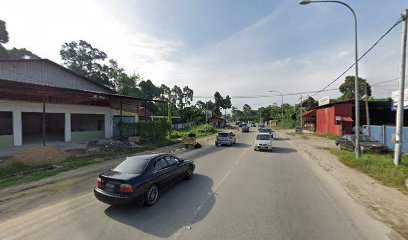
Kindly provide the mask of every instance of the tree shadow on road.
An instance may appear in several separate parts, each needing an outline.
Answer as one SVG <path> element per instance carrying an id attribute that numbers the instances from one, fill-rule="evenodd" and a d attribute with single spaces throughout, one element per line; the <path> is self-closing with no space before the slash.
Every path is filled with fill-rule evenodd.
<path id="1" fill-rule="evenodd" d="M 146 233 L 162 238 L 167 238 L 178 231 L 189 230 L 188 226 L 203 219 L 212 209 L 215 203 L 215 193 L 212 192 L 213 180 L 207 176 L 197 174 L 189 181 L 181 181 L 167 191 L 161 192 L 157 203 L 151 207 L 144 207 L 140 205 L 125 207 L 109 207 L 105 210 L 105 214 L 116 221 L 123 223 L 138 229 Z"/>

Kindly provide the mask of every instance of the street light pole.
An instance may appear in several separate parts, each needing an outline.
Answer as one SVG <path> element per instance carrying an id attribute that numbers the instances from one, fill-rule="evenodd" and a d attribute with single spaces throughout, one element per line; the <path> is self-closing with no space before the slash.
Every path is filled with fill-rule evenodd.
<path id="1" fill-rule="evenodd" d="M 281 116 L 282 114 L 281 126 L 283 129 L 284 121 L 283 106 L 283 96 L 282 92 L 276 90 L 272 90 L 268 92 L 276 92 L 280 94 L 281 96 Z"/>
<path id="2" fill-rule="evenodd" d="M 357 29 L 357 19 L 356 15 L 354 11 L 349 5 L 345 3 L 340 1 L 328 0 L 303 0 L 298 4 L 304 5 L 312 3 L 337 3 L 342 5 L 346 7 L 352 12 L 354 19 L 355 41 L 355 152 L 356 158 L 360 158 L 360 111 L 359 104 L 358 71 L 358 60 Z"/>

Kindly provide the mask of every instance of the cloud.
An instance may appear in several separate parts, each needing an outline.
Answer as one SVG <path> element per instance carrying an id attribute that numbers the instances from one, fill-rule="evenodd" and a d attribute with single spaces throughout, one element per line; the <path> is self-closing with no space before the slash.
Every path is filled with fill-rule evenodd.
<path id="1" fill-rule="evenodd" d="M 61 63 L 59 52 L 63 43 L 70 41 L 84 40 L 90 43 L 95 47 L 107 53 L 109 58 L 114 58 L 130 72 L 139 72 L 143 78 L 150 78 L 158 83 L 161 79 L 165 78 L 165 72 L 172 68 L 171 62 L 166 61 L 184 45 L 181 41 L 167 39 L 163 40 L 131 28 L 127 25 L 123 24 L 109 13 L 107 9 L 96 1 L 57 1 L 49 0 L 29 1 L 18 0 L 14 1 L 8 1 L 7 8 L 0 8 L 0 14 L 6 22 L 10 37 L 10 41 L 7 47 L 24 47 L 45 58 Z"/>

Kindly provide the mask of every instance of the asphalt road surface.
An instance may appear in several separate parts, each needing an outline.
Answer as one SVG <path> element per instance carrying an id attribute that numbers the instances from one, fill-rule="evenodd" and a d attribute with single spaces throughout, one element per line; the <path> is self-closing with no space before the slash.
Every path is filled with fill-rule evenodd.
<path id="1" fill-rule="evenodd" d="M 392 236 L 392 230 L 368 216 L 365 209 L 351 200 L 338 183 L 312 161 L 298 152 L 291 143 L 279 137 L 275 132 L 274 152 L 255 152 L 252 146 L 256 133 L 253 127 L 250 133 L 238 133 L 237 144 L 231 147 L 218 147 L 212 146 L 186 153 L 182 157 L 195 160 L 196 166 L 195 176 L 189 181 L 182 181 L 160 195 L 158 203 L 149 209 L 142 206 L 122 207 L 112 207 L 96 200 L 93 195 L 94 178 L 86 178 L 78 185 L 78 191 L 71 187 L 70 191 L 72 195 L 50 205 L 32 210 L 0 222 L 0 239 L 109 239 L 156 239 L 160 238 L 177 239 L 333 239 L 386 239 Z"/>

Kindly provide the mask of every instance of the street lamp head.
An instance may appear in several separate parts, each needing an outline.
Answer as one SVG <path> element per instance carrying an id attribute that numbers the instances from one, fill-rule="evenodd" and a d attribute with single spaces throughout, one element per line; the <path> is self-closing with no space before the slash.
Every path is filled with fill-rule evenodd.
<path id="1" fill-rule="evenodd" d="M 298 3 L 301 5 L 306 5 L 311 3 L 311 0 L 302 0 Z"/>

